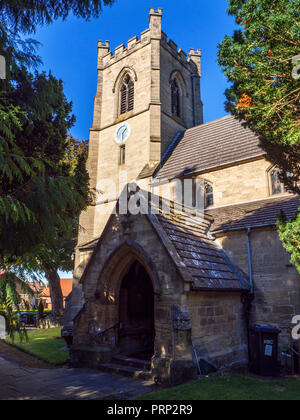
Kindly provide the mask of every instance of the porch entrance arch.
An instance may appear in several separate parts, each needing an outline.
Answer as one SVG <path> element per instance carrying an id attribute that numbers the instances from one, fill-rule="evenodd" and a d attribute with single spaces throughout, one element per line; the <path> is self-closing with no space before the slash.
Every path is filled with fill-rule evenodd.
<path id="1" fill-rule="evenodd" d="M 154 294 L 152 282 L 146 270 L 138 260 L 133 262 L 128 271 L 124 276 L 121 283 L 119 299 L 119 334 L 118 341 L 121 354 L 147 359 L 152 357 L 154 353 L 154 341 L 155 337 L 154 316 Z"/>
<path id="2" fill-rule="evenodd" d="M 140 245 L 128 238 L 125 243 L 115 250 L 108 258 L 100 275 L 95 296 L 98 302 L 99 324 L 103 330 L 109 330 L 109 334 L 114 336 L 109 339 L 116 344 L 117 350 L 120 353 L 127 356 L 151 359 L 154 354 L 155 336 L 155 306 L 157 303 L 157 299 L 161 294 L 160 282 L 157 270 L 151 258 Z M 112 326 L 118 326 L 116 336 L 116 328 L 112 329 Z"/>

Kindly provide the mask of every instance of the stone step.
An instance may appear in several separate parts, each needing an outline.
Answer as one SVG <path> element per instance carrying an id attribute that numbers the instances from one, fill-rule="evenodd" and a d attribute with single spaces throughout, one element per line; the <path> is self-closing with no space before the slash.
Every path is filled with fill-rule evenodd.
<path id="1" fill-rule="evenodd" d="M 151 365 L 150 361 L 134 358 L 127 356 L 122 355 L 119 355 L 115 356 L 112 362 L 119 365 L 128 366 L 134 367 L 140 370 L 150 371 L 151 367 Z"/>
<path id="2" fill-rule="evenodd" d="M 150 371 L 138 370 L 135 367 L 129 366 L 120 365 L 115 363 L 106 363 L 108 364 L 103 364 L 99 365 L 99 369 L 100 369 L 105 372 L 123 375 L 129 377 L 144 379 L 149 379 L 149 381 L 152 377 L 152 376 Z"/>

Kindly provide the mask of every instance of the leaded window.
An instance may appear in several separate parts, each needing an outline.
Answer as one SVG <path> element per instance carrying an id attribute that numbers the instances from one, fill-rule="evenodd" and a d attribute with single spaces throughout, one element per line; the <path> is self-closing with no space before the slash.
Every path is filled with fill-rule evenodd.
<path id="1" fill-rule="evenodd" d="M 175 116 L 180 117 L 180 93 L 178 84 L 176 80 L 174 79 L 171 84 L 171 89 L 172 107 L 172 114 Z"/>
<path id="2" fill-rule="evenodd" d="M 198 208 L 200 211 L 203 210 L 203 204 L 205 209 L 214 205 L 214 193 L 213 186 L 209 183 L 208 182 L 201 179 L 193 178 L 193 206 Z"/>
<path id="3" fill-rule="evenodd" d="M 207 208 L 214 205 L 214 199 L 213 188 L 211 184 L 207 183 L 205 183 L 205 192 L 204 196 L 205 200 L 205 208 Z"/>
<path id="4" fill-rule="evenodd" d="M 270 176 L 271 190 L 272 195 L 276 195 L 281 194 L 285 192 L 287 192 L 287 190 L 283 183 L 281 182 L 279 174 L 280 173 L 279 170 L 275 168 L 270 172 Z"/>

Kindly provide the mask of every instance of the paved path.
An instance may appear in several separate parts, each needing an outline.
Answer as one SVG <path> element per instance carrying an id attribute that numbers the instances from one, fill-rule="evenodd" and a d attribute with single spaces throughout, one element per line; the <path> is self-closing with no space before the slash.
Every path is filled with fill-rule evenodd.
<path id="1" fill-rule="evenodd" d="M 129 399 L 134 397 L 151 391 L 154 387 L 152 382 L 105 373 L 93 370 L 83 369 L 70 369 L 65 367 L 57 369 L 40 369 L 29 367 L 24 367 L 0 357 L 0 400 L 41 400 L 106 399 Z"/>

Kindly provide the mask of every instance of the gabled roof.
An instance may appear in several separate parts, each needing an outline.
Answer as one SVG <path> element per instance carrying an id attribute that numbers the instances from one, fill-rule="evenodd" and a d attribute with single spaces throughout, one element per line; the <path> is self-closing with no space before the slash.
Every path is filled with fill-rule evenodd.
<path id="1" fill-rule="evenodd" d="M 90 241 L 78 244 L 78 249 L 82 251 L 85 250 L 90 250 L 96 247 L 99 240 L 99 237 L 97 237 Z"/>
<path id="2" fill-rule="evenodd" d="M 147 178 L 152 177 L 159 165 L 159 162 L 155 162 L 157 163 L 153 163 L 152 165 L 146 164 L 140 173 L 137 178 L 137 180 L 139 180 Z"/>
<path id="3" fill-rule="evenodd" d="M 172 207 L 169 215 L 162 211 L 156 216 L 163 230 L 172 244 L 177 255 L 174 255 L 174 251 L 170 252 L 171 257 L 176 259 L 182 267 L 184 267 L 191 277 L 193 282 L 192 289 L 197 290 L 234 291 L 249 290 L 249 284 L 245 278 L 233 265 L 217 242 L 211 239 L 208 232 L 212 221 L 209 216 L 197 215 L 190 211 L 175 211 Z"/>
<path id="4" fill-rule="evenodd" d="M 177 135 L 174 140 L 163 159 L 161 164 L 162 166 L 156 173 L 155 178 L 159 180 L 166 179 L 170 179 L 197 172 L 206 171 L 238 162 L 261 157 L 265 154 L 262 149 L 258 146 L 259 142 L 258 137 L 249 129 L 243 127 L 241 123 L 232 116 L 227 116 L 220 119 L 191 128 L 182 133 Z"/>
<path id="5" fill-rule="evenodd" d="M 268 199 L 233 205 L 213 209 L 209 209 L 207 212 L 213 217 L 214 221 L 211 230 L 213 233 L 234 230 L 241 230 L 249 227 L 254 228 L 276 225 L 277 218 L 282 210 L 285 213 L 288 219 L 293 219 L 297 214 L 300 205 L 299 196 L 291 195 L 277 197 L 275 196 Z"/>
<path id="6" fill-rule="evenodd" d="M 249 285 L 245 277 L 231 263 L 222 249 L 208 234 L 212 219 L 209 215 L 201 215 L 190 209 L 181 210 L 173 203 L 171 203 L 170 213 L 157 209 L 156 204 L 152 204 L 152 211 L 142 211 L 141 215 L 130 217 L 147 217 L 149 221 L 176 267 L 181 276 L 183 281 L 192 283 L 191 290 L 220 291 L 242 291 L 249 290 Z M 88 249 L 95 248 L 81 279 L 81 282 L 83 282 L 105 237 L 107 231 L 113 219 L 118 216 L 112 214 L 101 237 L 87 244 Z M 154 200 L 153 203 L 158 203 L 158 200 Z M 83 244 L 80 249 L 85 249 Z M 141 208 L 145 204 L 141 203 Z"/>

